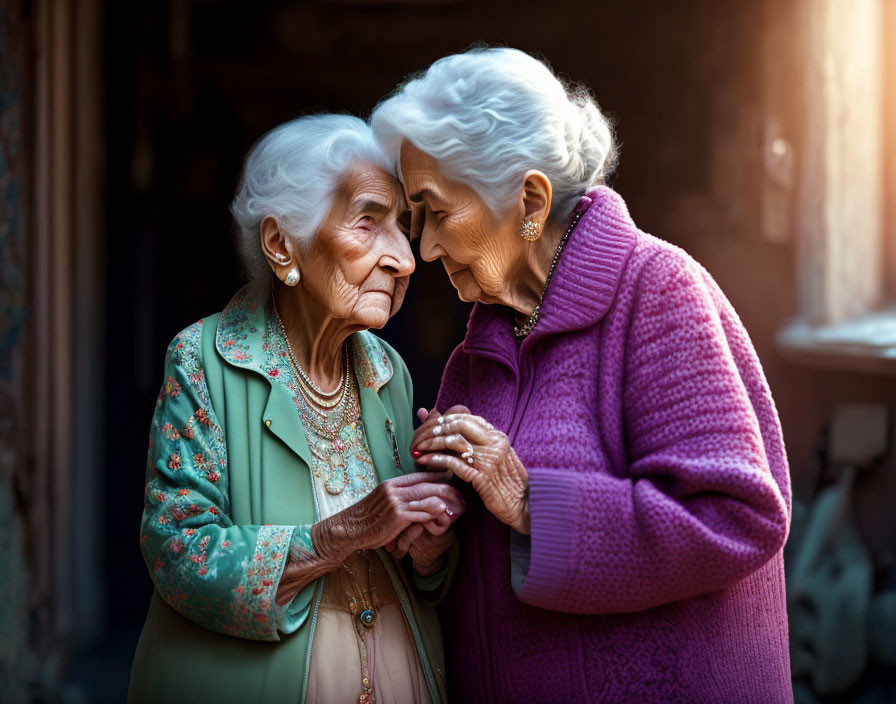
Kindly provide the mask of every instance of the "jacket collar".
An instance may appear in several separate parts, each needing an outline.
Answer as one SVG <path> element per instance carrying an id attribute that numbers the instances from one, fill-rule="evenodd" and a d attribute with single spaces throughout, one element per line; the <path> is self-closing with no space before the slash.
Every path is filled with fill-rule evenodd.
<path id="1" fill-rule="evenodd" d="M 270 379 L 278 377 L 289 363 L 285 339 L 268 304 L 261 305 L 250 297 L 248 287 L 244 287 L 235 295 L 222 312 L 217 325 L 215 341 L 217 351 L 226 361 L 236 366 L 254 371 Z M 350 336 L 356 375 L 360 385 L 378 391 L 392 378 L 393 370 L 384 346 L 376 336 L 365 330 Z"/>
<path id="2" fill-rule="evenodd" d="M 215 337 L 215 348 L 222 358 L 230 364 L 262 375 L 271 385 L 262 418 L 266 426 L 310 466 L 312 459 L 295 403 L 295 394 L 276 379 L 282 374 L 287 375 L 289 362 L 285 338 L 268 305 L 261 305 L 252 299 L 247 288 L 243 288 L 231 300 L 219 317 Z M 381 396 L 393 376 L 393 368 L 384 345 L 376 336 L 366 330 L 352 334 L 350 341 L 355 373 L 358 380 L 362 414 L 361 419 L 368 431 L 369 450 L 381 479 L 392 476 L 392 446 L 388 437 L 393 432 L 394 424 Z M 378 431 L 383 426 L 385 434 Z"/>
<path id="3" fill-rule="evenodd" d="M 590 192 L 580 200 L 571 218 L 582 211 L 582 216 L 566 243 L 542 302 L 539 323 L 522 344 L 524 348 L 549 335 L 573 331 L 594 325 L 602 319 L 614 301 L 621 276 L 637 238 L 637 229 L 622 198 L 610 188 L 602 186 Z M 465 351 L 506 361 L 515 367 L 516 348 L 511 310 L 503 306 L 475 303 L 469 319 L 467 335 L 463 343 Z"/>

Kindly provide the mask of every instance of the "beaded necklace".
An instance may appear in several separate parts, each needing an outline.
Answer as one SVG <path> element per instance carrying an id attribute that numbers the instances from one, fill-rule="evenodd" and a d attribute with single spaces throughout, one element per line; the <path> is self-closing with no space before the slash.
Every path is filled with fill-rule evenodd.
<path id="1" fill-rule="evenodd" d="M 343 401 L 345 395 L 346 381 L 348 370 L 348 353 L 347 346 L 343 344 L 343 365 L 339 383 L 333 392 L 325 392 L 316 385 L 300 365 L 293 349 L 278 309 L 275 294 L 272 290 L 272 306 L 277 322 L 284 337 L 290 362 L 298 377 L 303 395 L 315 404 L 323 408 L 333 408 Z"/>
<path id="2" fill-rule="evenodd" d="M 286 385 L 298 392 L 294 397 L 312 456 L 312 473 L 328 493 L 335 496 L 343 493 L 352 480 L 348 467 L 351 461 L 348 455 L 356 453 L 354 443 L 340 437 L 347 428 L 353 432 L 348 434 L 357 439 L 360 429 L 356 428 L 360 415 L 360 404 L 356 381 L 352 369 L 348 343 L 343 344 L 343 368 L 339 386 L 332 392 L 323 392 L 311 382 L 300 366 L 293 351 L 273 295 L 272 304 L 279 331 L 285 344 L 287 360 L 296 382 L 294 386 Z M 371 481 L 368 476 L 357 477 L 368 491 Z M 321 394 L 328 398 L 321 399 Z"/>
<path id="3" fill-rule="evenodd" d="M 541 306 L 562 251 L 568 239 L 584 213 L 581 209 L 573 218 L 561 239 L 554 255 L 546 280 L 543 290 L 538 302 L 533 311 L 524 324 L 520 325 L 514 325 L 514 334 L 517 339 L 521 339 L 527 337 L 535 328 L 539 320 Z"/>

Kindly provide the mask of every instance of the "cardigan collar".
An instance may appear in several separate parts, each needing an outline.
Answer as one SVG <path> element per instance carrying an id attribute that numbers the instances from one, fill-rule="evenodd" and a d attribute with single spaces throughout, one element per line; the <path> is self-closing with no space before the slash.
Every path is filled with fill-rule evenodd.
<path id="1" fill-rule="evenodd" d="M 272 379 L 285 372 L 285 365 L 289 364 L 285 338 L 268 305 L 260 305 L 250 296 L 248 287 L 243 287 L 226 306 L 218 321 L 215 339 L 216 349 L 225 360 L 236 366 L 249 369 Z M 366 330 L 350 335 L 355 370 L 360 386 L 378 391 L 392 378 L 393 370 L 383 345 L 376 336 Z"/>
<path id="2" fill-rule="evenodd" d="M 602 319 L 614 301 L 621 276 L 637 237 L 637 229 L 622 198 L 610 188 L 602 186 L 591 191 L 580 200 L 573 213 L 585 212 L 568 239 L 542 301 L 539 324 L 521 344 L 528 348 L 537 340 L 550 335 L 569 332 L 594 325 Z M 509 361 L 517 356 L 511 311 L 505 306 L 476 303 L 471 313 L 463 346 L 466 351 Z"/>

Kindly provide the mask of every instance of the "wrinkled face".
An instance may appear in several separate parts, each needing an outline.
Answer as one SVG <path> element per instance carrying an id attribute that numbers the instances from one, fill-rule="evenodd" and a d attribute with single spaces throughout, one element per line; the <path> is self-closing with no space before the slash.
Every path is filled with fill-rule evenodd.
<path id="1" fill-rule="evenodd" d="M 341 185 L 326 217 L 318 229 L 309 250 L 302 255 L 301 273 L 304 288 L 327 308 L 330 314 L 359 328 L 381 328 L 400 307 L 415 263 L 407 235 L 407 220 L 409 216 L 399 182 L 386 171 L 371 165 L 364 165 L 350 172 Z"/>
<path id="2" fill-rule="evenodd" d="M 435 159 L 405 140 L 400 153 L 401 169 L 405 191 L 411 211 L 411 237 L 420 237 L 420 253 L 425 261 L 440 259 L 460 298 L 465 301 L 499 302 L 504 298 L 516 270 L 519 266 L 522 249 L 519 234 L 520 212 L 515 208 L 500 216 L 495 215 L 476 192 L 468 185 L 447 179 Z"/>

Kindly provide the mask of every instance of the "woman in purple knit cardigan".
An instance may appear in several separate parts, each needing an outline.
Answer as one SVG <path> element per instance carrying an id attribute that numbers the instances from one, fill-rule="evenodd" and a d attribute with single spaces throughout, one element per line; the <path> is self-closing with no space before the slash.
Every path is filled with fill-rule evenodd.
<path id="1" fill-rule="evenodd" d="M 777 413 L 753 346 L 735 311 L 707 272 L 683 251 L 636 228 L 620 196 L 602 184 L 615 155 L 611 130 L 587 90 L 563 85 L 546 65 L 514 49 L 477 49 L 441 59 L 381 104 L 372 117 L 373 130 L 394 159 L 404 184 L 423 259 L 440 259 L 462 300 L 475 301 L 466 336 L 446 365 L 436 409 L 422 414 L 413 449 L 421 466 L 452 470 L 464 485 L 468 514 L 456 525 L 463 555 L 452 589 L 442 608 L 451 691 L 457 702 L 674 702 L 775 704 L 792 702 L 782 552 L 791 517 L 789 475 Z"/>

